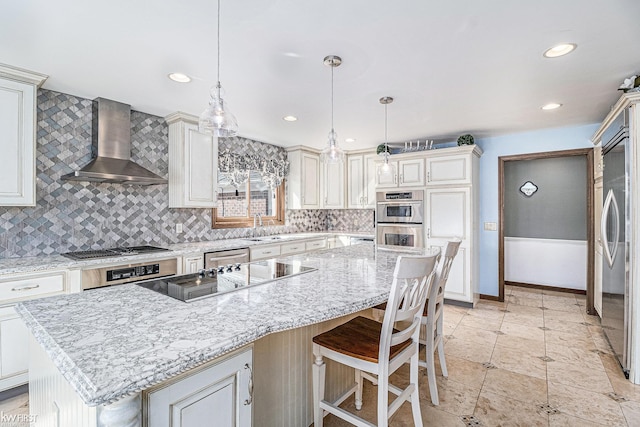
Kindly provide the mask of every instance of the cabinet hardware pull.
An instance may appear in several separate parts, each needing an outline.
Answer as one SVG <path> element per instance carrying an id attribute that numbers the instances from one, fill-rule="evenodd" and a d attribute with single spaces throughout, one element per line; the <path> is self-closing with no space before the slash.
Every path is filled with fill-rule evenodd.
<path id="1" fill-rule="evenodd" d="M 22 291 L 39 288 L 40 285 L 38 284 L 34 284 L 36 285 L 20 285 L 12 288 L 11 290 L 14 291 Z"/>
<path id="2" fill-rule="evenodd" d="M 400 174 L 400 183 L 404 183 L 404 178 L 403 174 Z"/>
<path id="3" fill-rule="evenodd" d="M 394 174 L 394 184 L 397 183 L 397 174 Z"/>
<path id="4" fill-rule="evenodd" d="M 430 182 L 431 181 L 430 176 L 430 172 L 427 172 L 427 182 Z"/>
<path id="5" fill-rule="evenodd" d="M 251 367 L 247 362 L 244 367 L 244 368 L 249 370 L 250 375 L 249 378 L 248 386 L 249 398 L 244 401 L 244 405 L 250 405 L 252 404 L 253 396 L 253 375 Z"/>
<path id="6" fill-rule="evenodd" d="M 427 237 L 430 238 L 431 238 L 430 229 L 429 227 L 427 230 Z"/>
<path id="7" fill-rule="evenodd" d="M 271 254 L 271 251 L 265 251 L 262 253 L 267 254 Z"/>

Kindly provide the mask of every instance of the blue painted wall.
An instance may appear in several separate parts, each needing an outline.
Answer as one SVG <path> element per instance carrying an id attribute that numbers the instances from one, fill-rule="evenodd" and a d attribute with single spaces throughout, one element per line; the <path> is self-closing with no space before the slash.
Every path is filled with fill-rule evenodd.
<path id="1" fill-rule="evenodd" d="M 562 128 L 557 128 L 490 138 L 478 139 L 474 142 L 483 149 L 484 153 L 480 159 L 480 210 L 479 223 L 480 231 L 479 262 L 479 293 L 489 295 L 498 296 L 498 231 L 484 231 L 483 226 L 485 222 L 498 222 L 498 158 L 502 156 L 530 153 L 583 148 L 589 148 L 593 146 L 590 139 L 597 129 L 599 124 L 579 126 Z"/>

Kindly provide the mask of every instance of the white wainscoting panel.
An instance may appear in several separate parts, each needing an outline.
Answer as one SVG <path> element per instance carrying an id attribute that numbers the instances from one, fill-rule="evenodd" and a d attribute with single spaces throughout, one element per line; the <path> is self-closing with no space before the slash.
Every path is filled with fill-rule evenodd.
<path id="1" fill-rule="evenodd" d="M 505 237 L 505 253 L 504 257 L 505 263 L 505 281 L 561 287 L 582 290 L 586 290 L 587 260 L 587 241 L 544 239 Z"/>
<path id="2" fill-rule="evenodd" d="M 371 309 L 322 323 L 267 335 L 254 343 L 254 400 L 253 417 L 255 426 L 266 427 L 298 427 L 311 425 L 313 421 L 312 378 L 311 368 L 313 363 L 312 342 L 313 336 L 331 329 L 358 315 L 371 317 Z M 353 369 L 326 359 L 327 369 L 325 396 L 327 400 L 336 399 L 354 384 L 354 373 Z"/>

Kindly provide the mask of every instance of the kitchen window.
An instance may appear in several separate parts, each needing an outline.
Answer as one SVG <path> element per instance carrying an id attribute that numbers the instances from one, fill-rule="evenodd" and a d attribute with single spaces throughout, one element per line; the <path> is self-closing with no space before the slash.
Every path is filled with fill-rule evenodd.
<path id="1" fill-rule="evenodd" d="M 284 225 L 284 180 L 280 186 L 273 189 L 263 181 L 260 173 L 256 171 L 250 171 L 248 181 L 237 188 L 233 186 L 228 178 L 219 175 L 217 207 L 213 209 L 212 220 L 212 228 L 240 228 L 253 227 L 255 215 L 261 215 L 263 226 Z"/>

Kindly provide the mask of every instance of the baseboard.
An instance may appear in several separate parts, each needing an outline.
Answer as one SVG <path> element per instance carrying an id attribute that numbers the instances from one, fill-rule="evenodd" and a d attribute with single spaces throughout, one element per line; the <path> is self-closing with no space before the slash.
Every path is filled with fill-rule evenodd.
<path id="1" fill-rule="evenodd" d="M 472 303 L 454 300 L 449 299 L 445 298 L 444 301 L 445 304 L 453 305 L 462 307 L 467 308 L 473 308 L 473 304 Z"/>
<path id="2" fill-rule="evenodd" d="M 26 393 L 28 393 L 29 389 L 28 388 L 28 384 L 23 384 L 23 385 L 0 392 L 0 401 L 2 401 Z"/>
<path id="3" fill-rule="evenodd" d="M 505 285 L 513 286 L 518 287 L 530 288 L 544 290 L 561 292 L 577 294 L 586 295 L 586 290 L 581 290 L 577 289 L 567 288 L 552 286 L 545 285 L 531 284 L 526 283 L 505 281 Z"/>
<path id="4" fill-rule="evenodd" d="M 501 302 L 500 297 L 498 296 L 482 294 L 480 294 L 479 297 L 480 299 L 494 301 Z"/>

